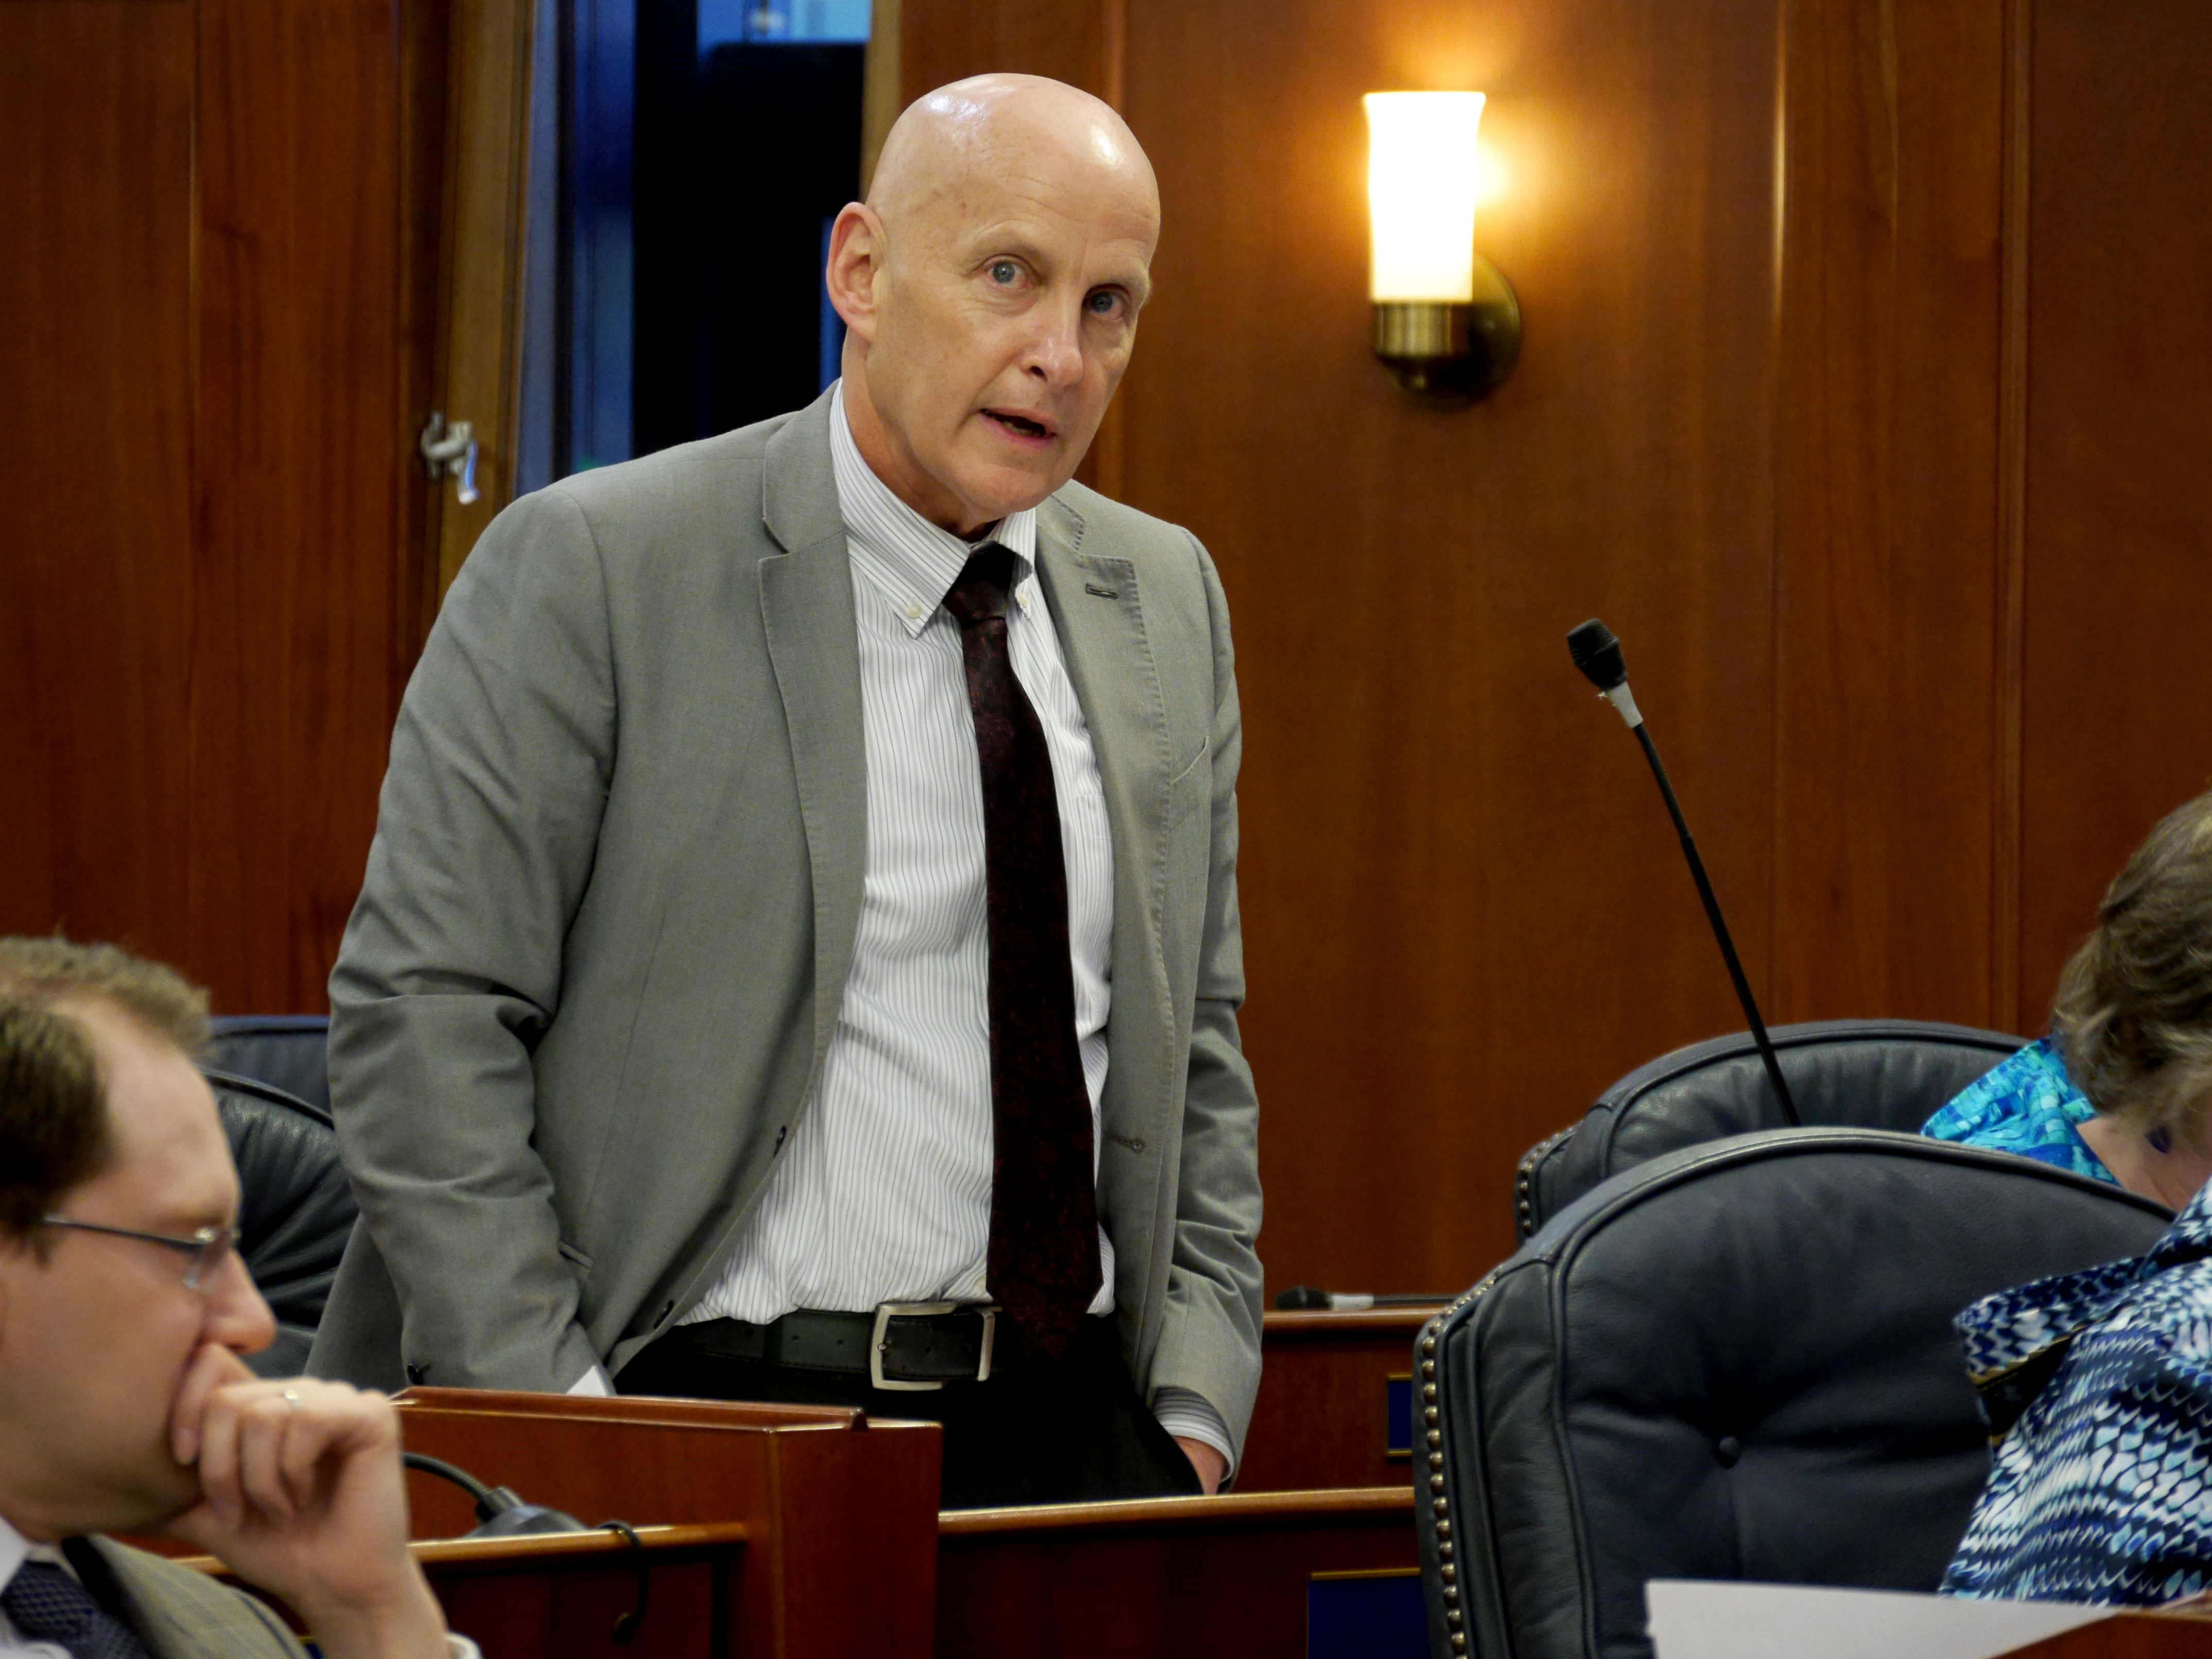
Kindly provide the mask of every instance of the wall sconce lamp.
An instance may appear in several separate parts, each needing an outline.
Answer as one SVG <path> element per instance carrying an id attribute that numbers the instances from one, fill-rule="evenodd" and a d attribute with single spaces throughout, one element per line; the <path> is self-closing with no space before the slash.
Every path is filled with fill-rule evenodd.
<path id="1" fill-rule="evenodd" d="M 1364 100 L 1369 125 L 1374 350 L 1401 389 L 1419 400 L 1449 407 L 1481 398 L 1503 382 L 1517 360 L 1522 333 L 1517 295 L 1498 268 L 1473 252 L 1474 219 L 1483 174 L 1476 142 L 1484 94 L 1369 93 Z"/>

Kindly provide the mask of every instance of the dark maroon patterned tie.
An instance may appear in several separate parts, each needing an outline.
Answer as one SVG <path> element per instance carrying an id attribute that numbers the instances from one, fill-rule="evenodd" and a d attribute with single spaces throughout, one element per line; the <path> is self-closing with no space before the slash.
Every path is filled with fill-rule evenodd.
<path id="1" fill-rule="evenodd" d="M 1066 880 L 1055 790 L 1043 729 L 1010 662 L 1006 613 L 1014 555 L 994 543 L 973 556 L 944 602 L 960 626 L 967 683 L 981 762 L 987 870 L 989 1012 L 994 1144 L 988 1289 L 1009 1317 L 1056 1355 L 1078 1328 L 1100 1285 L 1091 1112 L 1076 1034 Z"/>

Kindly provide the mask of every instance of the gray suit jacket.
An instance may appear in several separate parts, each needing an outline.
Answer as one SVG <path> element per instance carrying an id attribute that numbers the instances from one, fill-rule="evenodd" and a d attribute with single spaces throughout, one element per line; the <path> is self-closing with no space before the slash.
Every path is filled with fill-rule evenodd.
<path id="1" fill-rule="evenodd" d="M 198 1571 L 100 1536 L 71 1540 L 64 1549 L 93 1595 L 131 1626 L 155 1659 L 305 1659 L 305 1651 L 270 1608 Z"/>
<path id="2" fill-rule="evenodd" d="M 374 1385 L 435 1384 L 557 1390 L 599 1361 L 616 1370 L 712 1287 L 820 1075 L 854 951 L 866 863 L 865 757 L 851 568 L 831 468 L 827 397 L 795 415 L 568 480 L 513 504 L 489 527 L 451 591 L 403 704 L 364 886 L 331 981 L 332 1106 L 362 1215 L 328 1304 L 310 1369 Z M 1115 864 L 1112 992 L 1099 1183 L 1125 1352 L 1140 1389 L 1193 1388 L 1218 1408 L 1241 1446 L 1260 1366 L 1256 1101 L 1235 1023 L 1244 988 L 1235 881 L 1240 720 L 1225 603 L 1212 563 L 1191 535 L 1071 484 L 1039 509 L 1038 567 L 1102 770 Z"/>

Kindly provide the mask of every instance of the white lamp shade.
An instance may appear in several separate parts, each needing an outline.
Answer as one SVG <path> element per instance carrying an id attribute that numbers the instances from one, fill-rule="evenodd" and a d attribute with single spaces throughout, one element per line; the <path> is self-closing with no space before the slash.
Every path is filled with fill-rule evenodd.
<path id="1" fill-rule="evenodd" d="M 1370 134 L 1369 189 L 1372 233 L 1370 296 L 1376 302 L 1425 301 L 1464 304 L 1473 299 L 1474 215 L 1482 179 L 1476 137 L 1486 97 L 1480 93 L 1370 93 L 1364 98 Z"/>

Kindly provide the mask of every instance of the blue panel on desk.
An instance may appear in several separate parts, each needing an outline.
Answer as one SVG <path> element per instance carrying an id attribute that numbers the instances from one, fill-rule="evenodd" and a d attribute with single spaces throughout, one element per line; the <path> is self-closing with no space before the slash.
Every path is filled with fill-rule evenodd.
<path id="1" fill-rule="evenodd" d="M 1386 1452 L 1401 1455 L 1410 1455 L 1413 1437 L 1412 1379 L 1392 1377 L 1386 1382 Z"/>
<path id="2" fill-rule="evenodd" d="M 1313 1577 L 1310 1580 L 1308 1659 L 1427 1659 L 1427 1635 L 1420 1581 L 1417 1572 Z"/>

